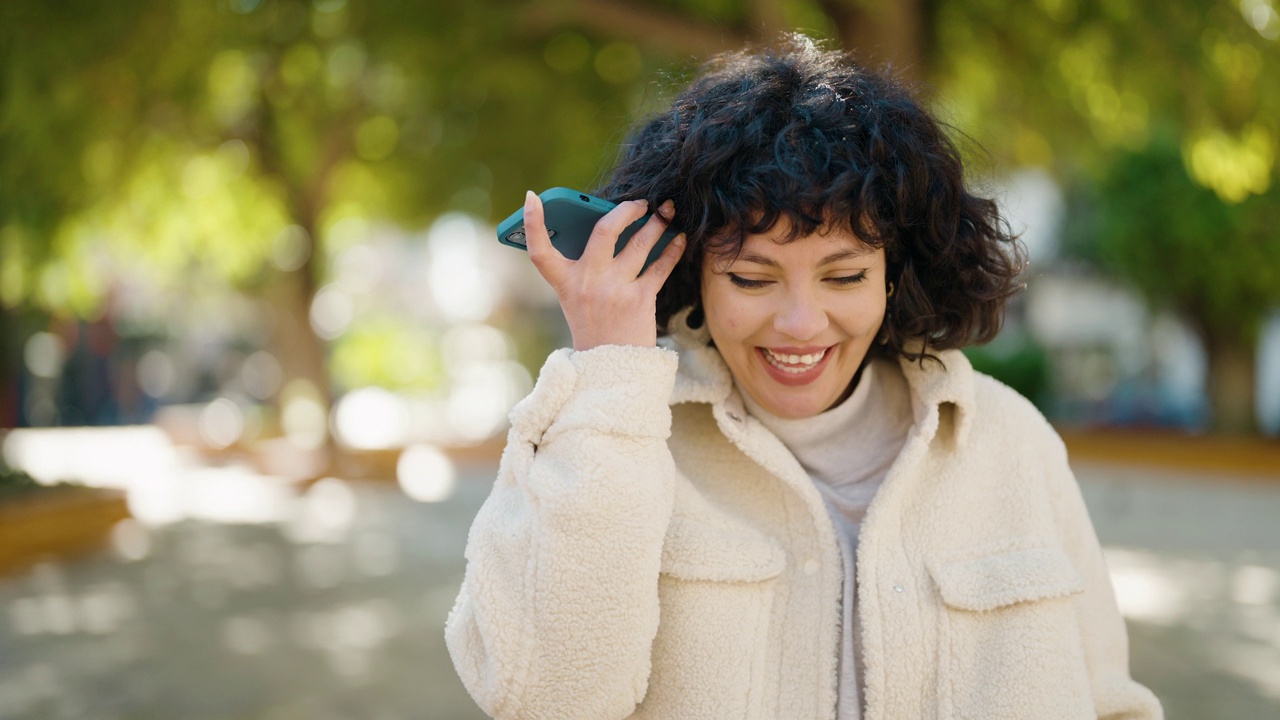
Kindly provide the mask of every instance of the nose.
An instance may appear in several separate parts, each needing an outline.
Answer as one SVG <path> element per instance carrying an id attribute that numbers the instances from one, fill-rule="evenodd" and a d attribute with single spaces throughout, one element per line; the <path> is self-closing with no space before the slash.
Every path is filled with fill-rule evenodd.
<path id="1" fill-rule="evenodd" d="M 783 305 L 774 316 L 774 329 L 782 334 L 798 341 L 807 341 L 815 337 L 829 326 L 828 314 L 817 298 L 810 293 L 799 290 L 788 294 Z"/>

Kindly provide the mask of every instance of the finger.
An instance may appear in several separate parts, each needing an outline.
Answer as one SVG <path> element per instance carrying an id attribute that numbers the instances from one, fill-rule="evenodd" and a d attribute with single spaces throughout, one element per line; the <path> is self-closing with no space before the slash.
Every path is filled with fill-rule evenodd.
<path id="1" fill-rule="evenodd" d="M 617 258 L 629 272 L 632 277 L 640 274 L 653 247 L 666 230 L 669 223 L 674 214 L 674 205 L 672 200 L 666 200 L 641 228 L 630 239 Z"/>
<path id="2" fill-rule="evenodd" d="M 527 249 L 534 266 L 553 288 L 558 288 L 562 281 L 567 267 L 572 262 L 564 257 L 552 244 L 545 225 L 543 206 L 540 198 L 531 191 L 527 191 L 523 214 L 523 222 Z"/>
<path id="3" fill-rule="evenodd" d="M 642 281 L 649 284 L 655 294 L 660 290 L 682 257 L 687 243 L 685 234 L 681 233 L 673 239 L 654 262 L 644 272 L 641 276 Z"/>
<path id="4" fill-rule="evenodd" d="M 595 225 L 580 260 L 594 267 L 605 267 L 612 261 L 619 236 L 623 231 L 647 212 L 649 203 L 643 199 L 622 202 L 603 216 Z"/>

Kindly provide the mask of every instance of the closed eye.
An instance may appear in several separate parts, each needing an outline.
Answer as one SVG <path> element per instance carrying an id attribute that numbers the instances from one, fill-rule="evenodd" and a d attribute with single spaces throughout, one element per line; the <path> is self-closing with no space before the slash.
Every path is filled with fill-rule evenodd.
<path id="1" fill-rule="evenodd" d="M 865 280 L 868 272 L 864 270 L 853 275 L 837 277 L 827 278 L 827 281 L 840 286 L 846 286 L 855 285 Z"/>
<path id="2" fill-rule="evenodd" d="M 731 283 L 738 287 L 746 289 L 759 289 L 769 285 L 771 281 L 749 279 L 732 273 L 726 273 Z"/>

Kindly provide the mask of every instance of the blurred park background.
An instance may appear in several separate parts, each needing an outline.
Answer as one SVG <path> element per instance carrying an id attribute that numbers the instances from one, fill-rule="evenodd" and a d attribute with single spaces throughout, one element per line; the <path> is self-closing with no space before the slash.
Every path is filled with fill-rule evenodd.
<path id="1" fill-rule="evenodd" d="M 510 407 L 529 390 L 544 356 L 568 340 L 556 303 L 521 252 L 498 245 L 492 228 L 532 189 L 597 186 L 635 121 L 659 108 L 707 56 L 796 29 L 894 69 L 954 128 L 977 182 L 1000 201 L 1029 248 L 1032 268 L 998 340 L 969 352 L 974 363 L 1029 396 L 1062 430 L 1103 540 L 1132 636 L 1135 675 L 1166 700 L 1168 718 L 1280 718 L 1280 5 L 1274 0 L 204 0 L 73 3 L 3 0 L 0 20 L 0 718 L 481 718 L 453 675 L 439 631 L 461 577 L 466 528 L 488 490 Z"/>

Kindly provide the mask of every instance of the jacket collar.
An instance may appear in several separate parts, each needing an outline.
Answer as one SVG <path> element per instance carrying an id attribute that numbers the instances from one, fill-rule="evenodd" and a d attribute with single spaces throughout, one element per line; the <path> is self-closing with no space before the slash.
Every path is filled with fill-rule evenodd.
<path id="1" fill-rule="evenodd" d="M 967 358 L 958 350 L 934 351 L 941 363 L 926 359 L 923 363 L 901 358 L 899 364 L 910 389 L 914 421 L 923 435 L 930 439 L 940 431 L 958 445 L 963 445 L 968 436 L 975 408 L 974 372 Z M 672 316 L 668 324 L 670 336 L 666 344 L 674 346 L 679 355 L 678 370 L 670 404 L 703 403 L 724 407 L 730 414 L 746 414 L 729 369 L 716 349 L 711 346 L 710 334 L 705 324 L 697 328 L 690 327 L 687 321 L 692 308 L 687 308 Z"/>

